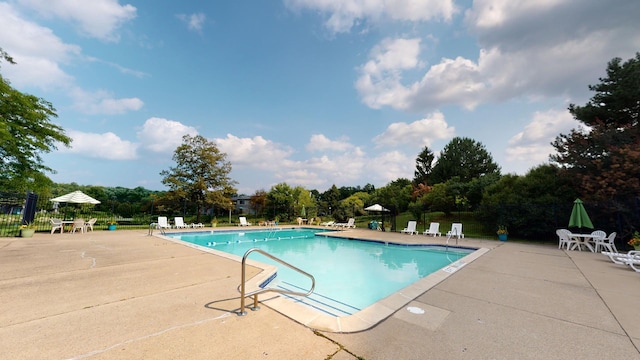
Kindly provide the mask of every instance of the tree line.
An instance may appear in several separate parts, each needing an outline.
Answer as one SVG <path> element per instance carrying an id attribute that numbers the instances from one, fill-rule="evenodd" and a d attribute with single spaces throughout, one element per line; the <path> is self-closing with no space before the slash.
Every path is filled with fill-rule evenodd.
<path id="1" fill-rule="evenodd" d="M 323 192 L 282 183 L 275 185 L 268 190 L 262 189 L 250 195 L 252 207 L 261 217 L 289 220 L 299 215 L 304 207 L 308 217 L 317 216 L 339 220 L 365 214 L 364 207 L 378 202 L 398 213 L 409 212 L 418 219 L 425 212 L 472 212 L 490 227 L 507 226 L 521 236 L 534 238 L 552 230 L 544 226 L 550 216 L 568 216 L 553 211 L 560 211 L 578 197 L 597 208 L 597 216 L 605 230 L 618 231 L 623 237 L 640 228 L 640 129 L 638 125 L 640 110 L 640 52 L 626 62 L 616 57 L 608 63 L 605 76 L 589 88 L 594 94 L 585 105 L 570 104 L 568 110 L 581 125 L 567 134 L 559 134 L 552 143 L 556 153 L 551 155 L 549 161 L 530 170 L 525 175 L 503 174 L 483 144 L 470 138 L 455 137 L 443 148 L 437 160 L 432 150 L 425 146 L 417 156 L 413 179 L 399 178 L 377 189 L 371 184 L 353 187 L 332 187 Z M 183 213 L 189 208 L 201 222 L 200 216 L 219 216 L 233 209 L 232 196 L 237 195 L 236 182 L 229 176 L 232 165 L 214 143 L 201 136 L 184 135 L 182 144 L 172 154 L 175 165 L 160 173 L 168 191 L 155 192 L 140 188 L 132 189 L 97 187 L 86 187 L 86 193 L 102 201 L 117 201 L 140 205 L 133 207 L 138 211 L 153 211 L 157 213 Z M 52 105 L 43 99 L 16 91 L 0 74 L 0 187 L 5 190 L 22 191 L 33 189 L 44 195 L 56 196 L 73 184 L 54 184 L 44 173 L 55 171 L 43 164 L 40 154 L 54 150 L 58 145 L 69 146 L 71 139 L 50 119 L 57 116 Z M 0 48 L 0 59 L 11 64 L 14 60 Z"/>

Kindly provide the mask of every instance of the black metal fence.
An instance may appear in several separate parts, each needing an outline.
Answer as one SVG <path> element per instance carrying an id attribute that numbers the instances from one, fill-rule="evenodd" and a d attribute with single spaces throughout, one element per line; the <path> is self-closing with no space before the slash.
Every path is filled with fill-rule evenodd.
<path id="1" fill-rule="evenodd" d="M 97 218 L 94 229 L 106 229 L 109 222 L 116 222 L 119 228 L 143 228 L 156 221 L 159 215 L 168 217 L 183 216 L 185 223 L 199 222 L 210 223 L 215 214 L 196 214 L 195 206 L 168 206 L 160 203 L 134 204 L 124 201 L 108 200 L 96 205 L 82 204 L 52 203 L 49 198 L 38 197 L 33 194 L 0 192 L 0 237 L 17 236 L 20 231 L 20 226 L 26 222 L 34 224 L 37 231 L 51 231 L 51 218 L 66 220 L 81 218 L 86 220 Z M 450 227 L 451 222 L 463 222 L 465 235 L 495 238 L 495 231 L 498 225 L 508 226 L 510 237 L 538 241 L 557 241 L 555 230 L 559 228 L 567 228 L 573 203 L 544 203 L 501 204 L 489 207 L 480 208 L 464 214 L 454 213 L 441 220 L 441 230 L 444 234 Z M 635 197 L 599 203 L 584 202 L 585 207 L 596 229 L 600 229 L 608 232 L 617 232 L 616 245 L 620 250 L 629 248 L 626 243 L 634 231 L 640 229 L 640 199 Z M 406 225 L 404 219 L 398 222 L 392 212 L 385 215 L 385 223 L 391 226 L 391 231 L 399 231 Z M 426 217 L 420 220 L 419 229 L 428 227 L 429 221 L 435 221 Z M 221 222 L 231 221 L 231 213 L 216 217 Z M 573 231 L 590 231 L 590 229 L 569 229 Z M 380 214 L 370 217 L 379 221 Z M 356 220 L 361 224 L 363 219 L 368 217 L 364 216 Z M 232 218 L 237 220 L 237 213 Z"/>
<path id="2" fill-rule="evenodd" d="M 38 232 L 50 231 L 52 227 L 51 219 L 71 220 L 79 218 L 86 220 L 97 218 L 94 229 L 107 229 L 109 223 L 116 222 L 118 228 L 147 228 L 151 222 L 156 222 L 159 215 L 171 217 L 178 216 L 184 217 L 185 223 L 195 222 L 198 217 L 195 213 L 171 213 L 164 211 L 161 205 L 155 206 L 156 213 L 154 213 L 154 203 L 143 206 L 122 201 L 108 200 L 96 205 L 88 204 L 54 203 L 48 198 L 38 197 L 34 194 L 0 192 L 0 237 L 11 237 L 20 235 L 20 226 L 28 223 L 33 225 Z M 199 222 L 211 222 L 211 217 L 201 214 Z M 191 207 L 181 207 L 181 209 L 191 209 Z"/>

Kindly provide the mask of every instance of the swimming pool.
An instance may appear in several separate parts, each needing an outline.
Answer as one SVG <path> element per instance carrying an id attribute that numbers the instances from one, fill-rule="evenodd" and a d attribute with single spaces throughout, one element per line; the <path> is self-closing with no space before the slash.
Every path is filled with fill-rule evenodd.
<path id="1" fill-rule="evenodd" d="M 296 301 L 335 317 L 352 315 L 425 277 L 438 270 L 455 263 L 475 250 L 428 245 L 404 245 L 321 236 L 324 230 L 295 228 L 278 230 L 167 234 L 175 238 L 241 257 L 251 248 L 259 248 L 313 275 L 317 279 L 314 293 L 306 298 L 294 297 Z M 309 279 L 286 267 L 282 266 L 258 253 L 254 253 L 249 258 L 279 267 L 277 275 L 273 281 L 262 286 L 305 292 L 311 285 Z"/>

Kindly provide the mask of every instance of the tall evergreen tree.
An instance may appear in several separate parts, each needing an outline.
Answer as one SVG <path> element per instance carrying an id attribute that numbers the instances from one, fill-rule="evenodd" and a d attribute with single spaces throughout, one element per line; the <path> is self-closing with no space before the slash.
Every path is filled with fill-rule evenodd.
<path id="1" fill-rule="evenodd" d="M 430 181 L 430 175 L 431 175 L 434 158 L 434 153 L 428 148 L 430 147 L 425 146 L 416 159 L 416 169 L 414 173 L 413 185 L 417 187 L 421 184 L 428 185 Z"/>
<path id="2" fill-rule="evenodd" d="M 637 197 L 640 192 L 640 128 L 638 124 L 640 109 L 640 52 L 634 57 L 623 63 L 620 58 L 615 58 L 608 63 L 607 76 L 599 79 L 600 83 L 588 87 L 595 93 L 589 102 L 583 106 L 570 105 L 569 110 L 576 120 L 584 124 L 584 128 L 574 129 L 568 134 L 560 134 L 552 144 L 557 151 L 550 159 L 566 169 L 571 178 L 575 180 L 583 197 L 598 200 L 609 200 L 617 198 Z"/>

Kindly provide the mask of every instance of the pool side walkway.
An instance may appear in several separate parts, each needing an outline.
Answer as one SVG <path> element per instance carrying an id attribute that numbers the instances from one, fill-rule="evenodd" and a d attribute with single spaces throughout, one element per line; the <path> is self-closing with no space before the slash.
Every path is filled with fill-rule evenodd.
<path id="1" fill-rule="evenodd" d="M 640 275 L 626 266 L 614 264 L 601 254 L 558 250 L 557 246 L 470 239 L 460 240 L 460 245 L 489 248 L 488 253 L 462 268 L 374 327 L 357 333 L 330 333 L 311 330 L 265 306 L 243 317 L 236 316 L 240 303 L 236 289 L 240 281 L 240 266 L 236 262 L 153 236 L 147 236 L 147 230 L 127 231 L 118 230 L 78 234 L 37 234 L 32 238 L 0 238 L 0 347 L 6 359 L 328 359 L 341 360 L 361 358 L 366 359 L 640 359 Z M 357 229 L 349 231 L 349 236 L 412 243 L 443 243 L 445 239 Z M 247 276 L 255 276 L 259 270 L 251 267 Z"/>

